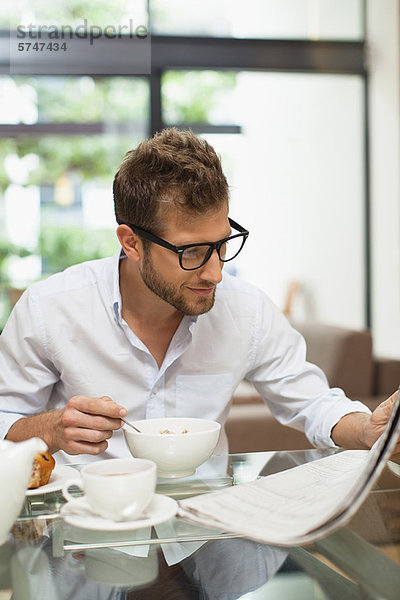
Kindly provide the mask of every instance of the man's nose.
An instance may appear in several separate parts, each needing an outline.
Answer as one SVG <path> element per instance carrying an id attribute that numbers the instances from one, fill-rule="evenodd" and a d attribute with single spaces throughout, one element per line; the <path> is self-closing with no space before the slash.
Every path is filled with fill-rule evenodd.
<path id="1" fill-rule="evenodd" d="M 222 273 L 223 263 L 220 261 L 219 256 L 216 250 L 214 250 L 211 255 L 209 259 L 204 266 L 199 269 L 201 278 L 210 282 L 217 284 L 222 280 Z"/>

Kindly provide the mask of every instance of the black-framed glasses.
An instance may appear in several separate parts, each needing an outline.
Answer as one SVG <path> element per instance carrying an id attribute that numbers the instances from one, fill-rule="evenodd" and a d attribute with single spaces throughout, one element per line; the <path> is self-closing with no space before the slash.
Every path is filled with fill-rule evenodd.
<path id="1" fill-rule="evenodd" d="M 230 226 L 239 233 L 229 236 L 216 242 L 205 242 L 176 246 L 171 244 L 165 240 L 133 224 L 123 223 L 127 225 L 142 238 L 172 251 L 178 255 L 181 268 L 185 270 L 194 270 L 200 268 L 208 261 L 211 256 L 213 251 L 217 251 L 219 258 L 222 262 L 228 262 L 233 259 L 239 254 L 243 247 L 250 232 L 244 228 L 229 217 Z"/>

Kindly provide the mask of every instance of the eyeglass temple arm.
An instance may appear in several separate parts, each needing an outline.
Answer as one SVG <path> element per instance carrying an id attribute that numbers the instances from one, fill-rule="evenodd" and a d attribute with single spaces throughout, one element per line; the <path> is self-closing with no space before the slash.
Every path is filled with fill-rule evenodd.
<path id="1" fill-rule="evenodd" d="M 147 240 L 151 242 L 155 242 L 159 245 L 171 250 L 179 255 L 179 252 L 176 247 L 165 240 L 154 235 L 141 228 L 131 224 L 125 223 L 127 225 L 132 229 L 132 231 L 138 235 L 142 238 Z"/>
<path id="2" fill-rule="evenodd" d="M 241 233 L 249 234 L 249 231 L 229 217 L 228 219 L 231 226 L 232 227 Z"/>

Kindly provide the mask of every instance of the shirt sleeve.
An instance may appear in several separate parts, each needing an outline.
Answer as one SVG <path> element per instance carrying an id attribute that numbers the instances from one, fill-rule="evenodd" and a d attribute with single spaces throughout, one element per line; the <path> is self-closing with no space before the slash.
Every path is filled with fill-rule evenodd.
<path id="1" fill-rule="evenodd" d="M 350 400 L 340 388 L 330 388 L 326 376 L 320 368 L 306 361 L 306 344 L 304 338 L 291 325 L 275 305 L 262 294 L 260 301 L 256 324 L 253 364 L 246 377 L 255 387 L 270 409 L 275 418 L 282 424 L 304 431 L 311 444 L 317 447 L 336 447 L 331 437 L 332 429 L 342 417 L 349 413 L 360 412 L 370 414 L 368 407 L 360 402 Z"/>
<path id="2" fill-rule="evenodd" d="M 47 356 L 45 331 L 38 304 L 38 300 L 27 290 L 22 296 L 14 308 L 0 337 L 0 437 L 4 438 L 13 423 L 22 417 L 31 416 L 45 411 L 54 385 L 59 379 L 57 371 Z"/>

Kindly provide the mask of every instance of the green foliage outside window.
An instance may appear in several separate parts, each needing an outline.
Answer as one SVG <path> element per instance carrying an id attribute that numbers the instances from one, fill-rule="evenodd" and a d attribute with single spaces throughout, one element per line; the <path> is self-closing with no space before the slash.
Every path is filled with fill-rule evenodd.
<path id="1" fill-rule="evenodd" d="M 7 26 L 17 27 L 21 21 L 21 16 L 27 11 L 33 12 L 32 18 L 34 23 L 72 25 L 82 23 L 82 19 L 85 18 L 91 23 L 103 26 L 107 24 L 114 24 L 118 23 L 127 11 L 127 0 L 115 0 L 111 3 L 107 0 L 57 0 L 57 2 L 50 2 L 47 0 L 35 0 L 33 4 L 31 0 L 19 0 L 16 4 L 9 3 L 8 10 L 8 21 L 1 19 L 0 22 Z"/>
<path id="2" fill-rule="evenodd" d="M 203 71 L 169 71 L 164 74 L 162 81 L 163 115 L 165 123 L 213 123 L 217 120 L 217 124 L 226 124 L 226 106 L 227 100 L 236 84 L 236 72 L 218 72 L 210 70 Z M 216 118 L 216 113 L 220 107 L 224 107 L 225 116 Z"/>
<path id="3" fill-rule="evenodd" d="M 59 272 L 70 266 L 84 261 L 97 259 L 112 255 L 118 249 L 118 241 L 114 230 L 94 230 L 78 227 L 66 227 L 44 226 L 41 231 L 38 250 L 44 264 L 45 272 L 50 273 Z"/>
<path id="4" fill-rule="evenodd" d="M 24 185 L 48 185 L 54 183 L 58 177 L 68 170 L 74 170 L 82 180 L 95 180 L 110 181 L 119 165 L 125 152 L 135 146 L 146 134 L 148 106 L 148 83 L 140 78 L 109 78 L 96 80 L 90 77 L 64 78 L 56 77 L 19 77 L 12 80 L 8 78 L 0 78 L 0 85 L 6 86 L 12 84 L 11 90 L 17 97 L 28 93 L 33 98 L 31 110 L 37 112 L 37 123 L 66 123 L 70 122 L 83 123 L 95 122 L 101 124 L 104 132 L 100 135 L 26 136 L 9 139 L 5 138 L 0 140 L 0 155 L 5 156 L 13 154 L 21 158 L 32 153 L 38 157 L 38 165 L 29 174 Z M 1 160 L 0 167 L 0 189 L 5 190 L 11 181 L 4 164 Z"/>
<path id="5" fill-rule="evenodd" d="M 38 116 L 38 122 L 68 122 L 72 121 L 84 123 L 92 122 L 119 123 L 145 122 L 147 117 L 148 101 L 148 88 L 146 80 L 136 77 L 118 77 L 101 79 L 87 76 L 67 78 L 52 77 L 21 78 L 19 85 L 27 85 L 32 86 L 37 96 Z"/>
<path id="6" fill-rule="evenodd" d="M 30 255 L 31 251 L 23 247 L 15 245 L 4 239 L 0 239 L 0 284 L 8 283 L 8 279 L 7 264 L 9 259 L 14 256 L 21 257 L 25 257 Z"/>
<path id="7" fill-rule="evenodd" d="M 136 145 L 139 140 L 123 137 L 105 136 L 48 136 L 40 138 L 30 137 L 0 140 L 0 155 L 15 154 L 20 158 L 30 154 L 38 155 L 39 159 L 38 166 L 29 173 L 25 185 L 53 185 L 59 177 L 68 171 L 75 171 L 81 180 L 111 182 L 125 152 Z M 4 190 L 12 183 L 3 164 L 0 168 L 0 186 Z"/>

